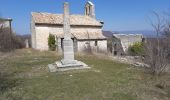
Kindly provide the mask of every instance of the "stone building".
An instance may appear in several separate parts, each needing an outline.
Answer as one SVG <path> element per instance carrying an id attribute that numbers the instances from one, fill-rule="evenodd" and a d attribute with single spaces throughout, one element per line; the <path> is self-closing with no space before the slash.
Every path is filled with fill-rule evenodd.
<path id="1" fill-rule="evenodd" d="M 10 28 L 11 33 L 12 31 L 12 25 L 11 27 L 12 19 L 10 18 L 0 18 L 0 28 Z"/>
<path id="2" fill-rule="evenodd" d="M 74 43 L 74 50 L 80 52 L 82 52 L 90 50 L 98 52 L 107 52 L 107 41 L 105 36 L 103 36 L 102 32 L 103 22 L 96 20 L 95 15 L 95 7 L 93 3 L 88 1 L 85 6 L 85 13 L 84 15 L 72 14 L 70 16 L 71 31 L 72 39 Z M 48 50 L 48 38 L 49 34 L 53 34 L 56 38 L 56 41 L 57 49 L 60 53 L 61 52 L 63 48 L 63 40 L 64 36 L 63 29 L 63 14 L 56 14 L 46 13 L 36 12 L 32 12 L 31 17 L 31 22 L 32 42 L 32 46 L 34 49 L 41 50 Z"/>
<path id="3" fill-rule="evenodd" d="M 112 49 L 113 55 L 118 55 L 118 56 L 122 55 L 126 55 L 128 52 L 128 48 L 132 45 L 137 42 L 142 42 L 143 40 L 143 35 L 139 34 L 113 34 L 113 40 Z"/>

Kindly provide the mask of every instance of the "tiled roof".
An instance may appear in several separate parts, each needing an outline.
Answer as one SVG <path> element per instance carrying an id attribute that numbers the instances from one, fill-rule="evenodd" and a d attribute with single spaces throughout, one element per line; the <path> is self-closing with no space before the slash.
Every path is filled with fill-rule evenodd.
<path id="1" fill-rule="evenodd" d="M 81 32 L 83 33 L 72 33 L 74 37 L 81 40 L 84 39 L 106 39 L 105 35 L 104 37 L 102 33 L 95 32 L 89 33 L 91 32 L 83 32 L 85 33 Z"/>
<path id="2" fill-rule="evenodd" d="M 78 32 L 80 33 L 71 33 L 71 37 L 74 38 L 79 39 L 77 40 L 90 39 L 106 39 L 105 35 L 104 37 L 103 34 L 99 32 L 100 33 L 96 32 L 97 33 L 93 32 L 80 32 L 82 33 Z M 64 38 L 64 34 L 60 33 L 61 34 L 57 34 L 56 33 L 57 37 L 62 38 Z"/>
<path id="3" fill-rule="evenodd" d="M 54 14 L 46 13 L 32 12 L 32 17 L 34 22 L 40 24 L 63 24 L 63 14 Z M 70 15 L 70 24 L 73 25 L 78 25 L 93 26 L 102 26 L 102 24 L 98 21 L 95 19 L 88 16 L 82 15 Z"/>

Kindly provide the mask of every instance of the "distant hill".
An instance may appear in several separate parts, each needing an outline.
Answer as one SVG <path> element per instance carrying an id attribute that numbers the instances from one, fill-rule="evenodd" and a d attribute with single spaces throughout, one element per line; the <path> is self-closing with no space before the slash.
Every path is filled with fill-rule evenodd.
<path id="1" fill-rule="evenodd" d="M 106 37 L 112 37 L 113 36 L 113 32 L 111 31 L 103 31 L 103 35 Z"/>
<path id="2" fill-rule="evenodd" d="M 114 33 L 115 34 L 141 34 L 145 37 L 150 38 L 152 38 L 156 36 L 156 33 L 154 31 L 148 30 L 137 30 L 135 31 L 103 31 L 103 35 L 107 37 L 112 37 Z"/>
<path id="3" fill-rule="evenodd" d="M 145 37 L 155 37 L 156 35 L 155 31 L 147 30 L 138 30 L 134 31 L 120 31 L 120 33 L 127 34 L 141 34 Z"/>

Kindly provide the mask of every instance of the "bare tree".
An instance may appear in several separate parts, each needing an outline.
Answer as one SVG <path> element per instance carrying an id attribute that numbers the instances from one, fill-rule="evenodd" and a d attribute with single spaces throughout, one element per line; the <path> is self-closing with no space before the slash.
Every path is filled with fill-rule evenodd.
<path id="1" fill-rule="evenodd" d="M 156 40 L 155 38 L 149 39 L 146 40 L 145 49 L 145 55 L 146 53 L 145 61 L 150 67 L 151 72 L 155 75 L 159 75 L 158 76 L 165 72 L 168 67 L 168 58 L 167 60 L 169 50 L 168 49 L 168 43 L 165 38 L 166 37 L 162 37 L 162 35 L 164 31 L 163 31 L 165 27 L 164 19 L 162 19 L 158 13 L 154 12 L 153 13 L 156 18 L 156 23 L 151 22 L 151 24 L 155 31 L 156 35 Z"/>
<path id="2" fill-rule="evenodd" d="M 2 31 L 3 25 L 3 21 L 0 17 L 0 33 Z"/>
<path id="3" fill-rule="evenodd" d="M 159 40 L 159 42 L 161 45 L 159 46 L 159 50 L 158 48 L 158 44 L 157 40 L 153 39 L 148 39 L 146 44 L 145 45 L 145 52 L 146 50 L 145 55 L 146 53 L 145 61 L 150 67 L 150 71 L 155 75 L 159 75 L 165 72 L 168 67 L 168 60 L 167 58 L 168 54 L 168 50 L 167 48 L 168 42 L 167 42 L 163 40 Z"/>
<path id="4" fill-rule="evenodd" d="M 168 12 L 164 14 L 167 16 L 166 23 L 164 30 L 164 32 L 166 39 L 168 43 L 168 58 L 170 63 L 170 44 L 169 46 L 170 42 L 170 13 Z"/>
<path id="5" fill-rule="evenodd" d="M 165 12 L 164 13 L 165 17 L 166 15 L 165 19 L 166 17 L 165 24 L 166 22 L 164 30 L 164 35 L 168 38 L 170 38 L 170 12 L 169 14 L 170 11 L 170 10 Z"/>
<path id="6" fill-rule="evenodd" d="M 170 38 L 170 22 L 167 21 L 164 31 L 166 37 Z"/>
<path id="7" fill-rule="evenodd" d="M 7 27 L 3 27 L 3 25 L 5 21 L 6 20 L 0 19 L 0 51 L 2 52 L 6 52 L 14 50 L 20 48 L 24 47 L 24 43 L 22 42 L 20 38 L 13 33 L 11 33 L 11 28 Z"/>

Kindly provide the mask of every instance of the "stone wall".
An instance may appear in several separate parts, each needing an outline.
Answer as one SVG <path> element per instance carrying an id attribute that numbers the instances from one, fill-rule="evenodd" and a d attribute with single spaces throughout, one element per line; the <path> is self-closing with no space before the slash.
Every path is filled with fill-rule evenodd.
<path id="1" fill-rule="evenodd" d="M 129 46 L 130 46 L 137 42 L 142 42 L 143 36 L 140 34 L 114 34 L 113 37 L 113 53 L 116 51 L 118 55 L 119 54 L 124 54 L 125 53 L 126 54 L 128 50 Z M 122 46 L 120 47 L 115 47 L 117 46 Z M 118 50 L 114 50 L 116 49 L 120 49 Z M 122 47 L 122 50 L 119 50 L 121 49 Z"/>
<path id="2" fill-rule="evenodd" d="M 36 38 L 35 35 L 36 37 L 35 24 L 33 20 L 31 20 L 31 44 L 32 48 L 36 49 Z"/>
<path id="3" fill-rule="evenodd" d="M 36 29 L 36 39 L 35 43 L 36 41 L 36 45 L 35 49 L 45 51 L 43 50 L 48 50 L 48 39 L 50 32 L 49 28 L 47 27 L 36 27 L 35 31 Z"/>
<path id="4" fill-rule="evenodd" d="M 5 28 L 6 28 L 10 27 L 10 22 L 9 21 L 6 21 L 2 22 L 2 27 Z"/>
<path id="5" fill-rule="evenodd" d="M 102 52 L 107 53 L 108 49 L 107 51 L 107 40 L 100 40 L 98 41 L 98 45 L 99 51 L 97 52 Z"/>
<path id="6" fill-rule="evenodd" d="M 7 18 L 9 19 L 4 19 L 0 18 L 0 27 L 5 28 L 10 28 L 11 26 L 12 19 Z"/>
<path id="7" fill-rule="evenodd" d="M 83 41 L 78 41 L 77 44 L 79 53 L 80 52 L 88 52 L 88 51 L 90 48 L 92 52 L 97 52 L 106 53 L 107 51 L 107 40 L 88 40 L 90 41 L 85 40 Z"/>
<path id="8" fill-rule="evenodd" d="M 33 27 L 34 27 L 32 24 L 32 42 L 33 48 L 36 48 L 34 49 L 45 51 L 43 50 L 48 50 L 48 38 L 49 34 L 52 34 L 56 36 L 57 38 L 57 36 L 62 36 L 60 35 L 63 34 L 63 27 L 61 26 L 55 27 L 57 26 L 40 26 L 36 25 L 35 29 L 35 31 Z M 72 27 L 71 29 L 71 33 L 77 33 L 81 32 L 79 33 L 86 32 L 84 33 L 88 32 L 90 33 L 94 32 L 97 32 L 102 34 L 102 29 L 97 27 Z M 107 52 L 107 41 L 105 40 L 100 40 L 98 43 L 98 49 L 99 47 L 101 51 L 102 51 L 106 50 Z M 86 41 L 77 41 L 77 45 L 78 49 L 77 47 L 78 51 L 84 50 L 81 48 L 84 48 L 85 42 L 88 42 Z M 94 41 L 91 41 L 91 45 L 93 46 L 94 45 Z M 56 40 L 58 41 L 62 40 L 60 38 L 58 39 L 60 40 Z M 60 47 L 59 50 L 61 50 Z"/>

